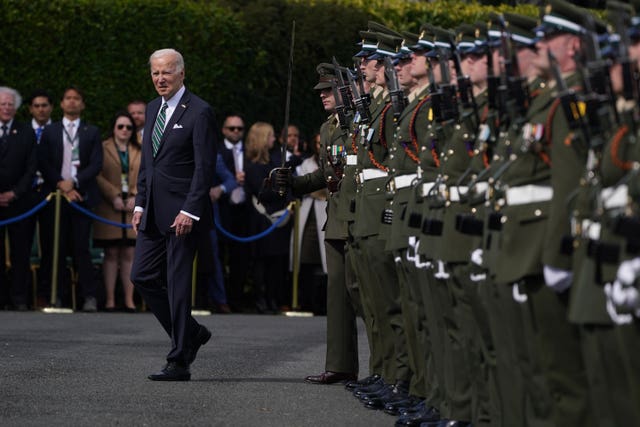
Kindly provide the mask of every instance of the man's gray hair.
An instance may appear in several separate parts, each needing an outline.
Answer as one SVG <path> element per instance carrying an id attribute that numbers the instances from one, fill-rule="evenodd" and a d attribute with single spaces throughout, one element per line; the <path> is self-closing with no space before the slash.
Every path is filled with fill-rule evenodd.
<path id="1" fill-rule="evenodd" d="M 22 103 L 22 98 L 18 91 L 10 87 L 2 86 L 0 86 L 0 94 L 7 93 L 13 96 L 14 100 L 14 106 L 16 110 L 18 110 Z"/>
<path id="2" fill-rule="evenodd" d="M 158 58 L 171 55 L 175 58 L 174 62 L 176 67 L 177 72 L 184 70 L 184 60 L 181 54 L 177 50 L 170 48 L 157 50 L 152 53 L 149 59 L 149 63 L 151 64 L 151 61 Z"/>

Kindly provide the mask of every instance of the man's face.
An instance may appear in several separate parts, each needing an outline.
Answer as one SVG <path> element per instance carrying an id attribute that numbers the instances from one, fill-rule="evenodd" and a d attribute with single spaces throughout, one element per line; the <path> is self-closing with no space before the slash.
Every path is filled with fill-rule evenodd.
<path id="1" fill-rule="evenodd" d="M 43 96 L 39 96 L 34 98 L 29 106 L 30 113 L 35 120 L 41 125 L 46 124 L 49 120 L 52 113 L 53 105 L 49 101 L 47 97 Z"/>
<path id="2" fill-rule="evenodd" d="M 386 81 L 384 71 L 385 71 L 384 62 L 383 60 L 377 60 L 375 61 L 375 66 L 374 66 L 376 74 L 375 75 L 375 84 L 381 86 L 386 87 Z"/>
<path id="3" fill-rule="evenodd" d="M 321 101 L 326 112 L 331 113 L 335 112 L 336 105 L 336 101 L 333 92 L 331 88 L 325 88 L 320 91 L 320 95 Z"/>
<path id="4" fill-rule="evenodd" d="M 471 54 L 466 56 L 461 63 L 461 68 L 462 72 L 470 78 L 472 84 L 478 85 L 486 82 L 488 72 L 487 65 L 487 55 L 479 55 Z"/>
<path id="5" fill-rule="evenodd" d="M 0 93 L 0 121 L 7 122 L 14 118 L 16 111 L 15 100 L 12 94 L 6 93 Z"/>
<path id="6" fill-rule="evenodd" d="M 183 85 L 184 77 L 184 69 L 179 71 L 177 70 L 176 59 L 175 55 L 169 54 L 151 60 L 151 75 L 154 86 L 158 94 L 167 100 L 174 96 Z"/>
<path id="7" fill-rule="evenodd" d="M 366 81 L 370 83 L 376 83 L 376 65 L 377 61 L 365 58 L 363 58 L 360 67 Z"/>
<path id="8" fill-rule="evenodd" d="M 421 79 L 427 77 L 427 64 L 426 57 L 421 53 L 417 53 L 412 55 L 412 64 L 410 73 L 413 77 L 417 79 Z"/>
<path id="9" fill-rule="evenodd" d="M 244 123 L 241 117 L 235 116 L 227 117 L 223 125 L 222 132 L 225 138 L 230 142 L 234 144 L 242 139 L 244 135 Z"/>
<path id="10" fill-rule="evenodd" d="M 297 127 L 295 126 L 290 126 L 288 127 L 287 136 L 287 146 L 290 150 L 294 150 L 298 147 L 299 141 L 299 131 Z"/>
<path id="11" fill-rule="evenodd" d="M 65 93 L 62 100 L 60 105 L 62 110 L 65 115 L 74 116 L 79 116 L 85 108 L 84 102 L 81 96 L 77 91 L 73 89 L 68 89 Z"/>
<path id="12" fill-rule="evenodd" d="M 548 52 L 551 52 L 558 62 L 559 67 L 562 72 L 568 71 L 575 63 L 573 57 L 579 45 L 577 41 L 577 37 L 570 34 L 557 34 L 542 39 L 536 43 L 538 53 L 537 58 L 533 61 L 533 65 L 538 69 L 540 75 L 548 75 L 551 65 L 548 56 Z"/>
<path id="13" fill-rule="evenodd" d="M 141 129 L 144 127 L 145 119 L 145 115 L 146 105 L 142 103 L 133 103 L 128 105 L 128 111 L 134 120 L 137 129 Z"/>
<path id="14" fill-rule="evenodd" d="M 405 58 L 399 60 L 395 68 L 400 85 L 406 88 L 413 86 L 414 82 L 411 73 L 412 63 L 411 58 Z"/>

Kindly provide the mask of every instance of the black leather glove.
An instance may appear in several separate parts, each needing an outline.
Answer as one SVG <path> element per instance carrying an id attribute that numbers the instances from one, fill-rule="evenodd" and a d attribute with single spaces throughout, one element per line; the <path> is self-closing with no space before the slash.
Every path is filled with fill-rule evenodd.
<path id="1" fill-rule="evenodd" d="M 282 167 L 273 169 L 271 173 L 272 177 L 273 189 L 276 192 L 281 196 L 284 196 L 292 186 L 292 170 L 289 168 L 284 168 Z"/>

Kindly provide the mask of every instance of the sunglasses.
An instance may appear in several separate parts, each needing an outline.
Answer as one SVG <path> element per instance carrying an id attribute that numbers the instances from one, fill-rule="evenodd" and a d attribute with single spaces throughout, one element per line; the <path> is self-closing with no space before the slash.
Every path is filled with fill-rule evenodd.
<path id="1" fill-rule="evenodd" d="M 228 126 L 225 128 L 233 132 L 238 131 L 243 131 L 244 129 L 244 127 L 238 126 Z"/>
<path id="2" fill-rule="evenodd" d="M 115 127 L 119 130 L 123 130 L 121 129 L 126 128 L 128 130 L 132 130 L 134 126 L 130 125 L 119 124 Z"/>

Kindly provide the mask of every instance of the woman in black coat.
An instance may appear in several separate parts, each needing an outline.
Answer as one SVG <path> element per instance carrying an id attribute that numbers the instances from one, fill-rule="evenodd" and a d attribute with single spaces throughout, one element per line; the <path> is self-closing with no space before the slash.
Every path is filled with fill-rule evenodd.
<path id="1" fill-rule="evenodd" d="M 288 279 L 289 248 L 292 221 L 287 220 L 269 234 L 261 239 L 254 242 L 252 252 L 254 265 L 253 272 L 254 287 L 256 291 L 256 309 L 262 313 L 274 313 L 280 310 L 286 310 L 291 302 L 291 285 Z M 273 168 L 278 166 L 271 163 L 269 152 L 275 141 L 275 135 L 273 127 L 269 124 L 264 122 L 257 122 L 250 127 L 245 141 L 247 165 L 245 165 L 245 186 L 252 200 L 253 212 L 253 235 L 265 230 L 283 214 L 290 200 L 280 196 L 265 185 L 265 180 Z"/>

